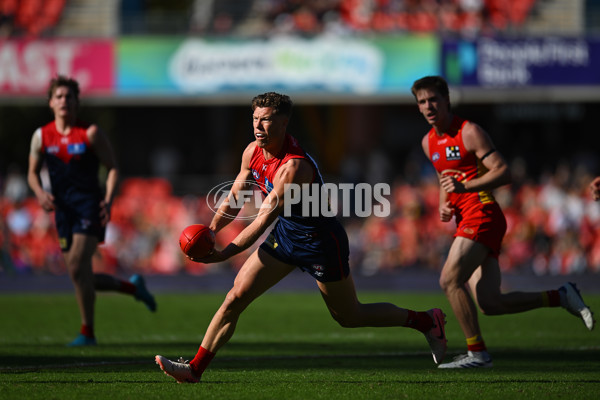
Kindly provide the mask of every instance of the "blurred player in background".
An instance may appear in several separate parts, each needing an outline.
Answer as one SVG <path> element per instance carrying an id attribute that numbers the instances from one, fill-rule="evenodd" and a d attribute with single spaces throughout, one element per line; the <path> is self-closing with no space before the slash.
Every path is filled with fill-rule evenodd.
<path id="1" fill-rule="evenodd" d="M 593 200 L 597 201 L 600 200 L 600 176 L 594 179 L 590 184 L 590 189 L 592 196 Z"/>
<path id="2" fill-rule="evenodd" d="M 99 243 L 103 242 L 106 226 L 110 218 L 110 209 L 118 178 L 118 171 L 115 156 L 106 135 L 95 125 L 82 122 L 77 117 L 79 102 L 79 86 L 77 81 L 63 76 L 58 76 L 50 81 L 48 92 L 49 106 L 54 115 L 54 120 L 35 131 L 32 137 L 29 159 L 28 182 L 43 209 L 49 212 L 54 211 L 60 245 L 69 274 L 73 282 L 82 322 L 80 333 L 68 346 L 95 345 L 94 320 L 95 290 L 110 290 L 129 294 L 142 301 L 152 311 L 156 310 L 155 298 L 147 291 L 143 278 L 139 275 L 133 275 L 129 281 L 122 281 L 110 275 L 92 273 L 92 257 Z M 40 173 L 45 162 L 50 176 L 51 193 L 43 189 Z M 104 195 L 98 177 L 100 163 L 104 165 L 107 171 Z"/>
<path id="3" fill-rule="evenodd" d="M 468 349 L 467 354 L 456 357 L 453 362 L 442 364 L 438 368 L 459 368 L 492 367 L 492 361 L 481 334 L 476 308 L 467 286 L 484 314 L 493 315 L 516 313 L 543 307 L 563 307 L 573 314 L 581 318 L 588 329 L 592 330 L 594 326 L 593 314 L 585 304 L 574 284 L 568 282 L 559 289 L 540 292 L 522 292 L 500 293 L 501 276 L 498 260 L 502 240 L 506 230 L 506 221 L 502 211 L 492 195 L 491 190 L 511 182 L 511 175 L 503 156 L 495 148 L 487 133 L 478 125 L 454 115 L 451 110 L 448 85 L 442 77 L 428 76 L 414 82 L 412 90 L 420 111 L 432 128 L 422 139 L 423 150 L 437 171 L 440 184 L 439 211 L 441 221 L 448 222 L 456 217 L 457 229 L 447 259 L 441 273 L 440 284 L 446 295 L 465 335 Z"/>
<path id="4" fill-rule="evenodd" d="M 182 360 L 175 362 L 159 355 L 154 358 L 163 371 L 180 382 L 197 382 L 215 354 L 233 335 L 239 316 L 250 303 L 298 267 L 314 277 L 324 300 L 333 318 L 343 327 L 409 327 L 422 332 L 429 343 L 435 363 L 439 363 L 445 355 L 446 346 L 444 313 L 439 309 L 418 312 L 401 308 L 389 303 L 361 304 L 358 299 L 349 266 L 349 245 L 345 230 L 335 217 L 302 215 L 302 202 L 292 205 L 290 213 L 284 215 L 286 184 L 324 184 L 315 162 L 286 131 L 292 110 L 292 102 L 288 96 L 270 92 L 255 97 L 252 102 L 254 136 L 255 140 L 249 144 L 242 155 L 241 168 L 229 195 L 237 200 L 241 192 L 255 182 L 260 186 L 265 196 L 257 217 L 225 248 L 197 261 L 208 263 L 221 262 L 250 247 L 275 220 L 279 218 L 267 239 L 246 261 L 240 270 L 231 289 L 210 323 L 195 358 L 188 363 Z M 217 232 L 224 228 L 241 209 L 230 205 L 240 203 L 223 201 L 209 227 Z"/>

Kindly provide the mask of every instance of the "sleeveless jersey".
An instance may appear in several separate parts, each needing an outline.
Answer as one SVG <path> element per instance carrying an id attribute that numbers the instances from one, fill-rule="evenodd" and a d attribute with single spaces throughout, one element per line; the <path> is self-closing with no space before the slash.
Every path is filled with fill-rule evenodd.
<path id="1" fill-rule="evenodd" d="M 484 174 L 487 170 L 475 154 L 467 151 L 463 143 L 462 132 L 463 128 L 468 121 L 455 116 L 451 124 L 450 129 L 441 136 L 437 135 L 433 127 L 428 134 L 429 152 L 432 164 L 439 174 L 443 176 L 448 175 L 455 177 L 460 182 L 465 182 L 471 180 Z M 456 211 L 462 214 L 465 211 L 484 204 L 496 202 L 490 191 L 479 191 L 481 192 L 455 193 L 447 193 L 447 200 L 455 207 Z"/>
<path id="2" fill-rule="evenodd" d="M 296 139 L 290 135 L 286 134 L 283 147 L 280 154 L 267 160 L 264 157 L 262 149 L 257 146 L 250 161 L 250 167 L 253 178 L 259 185 L 264 195 L 268 195 L 272 189 L 274 178 L 278 169 L 291 159 L 300 158 L 309 161 L 313 167 L 313 182 L 322 185 L 323 181 L 315 161 L 299 145 Z M 302 216 L 302 202 L 291 206 L 289 215 L 279 214 L 279 222 L 287 230 L 300 234 L 308 234 L 337 220 L 335 217 L 311 216 Z"/>
<path id="3" fill-rule="evenodd" d="M 53 195 L 59 205 L 69 203 L 69 198 L 78 197 L 84 194 L 99 196 L 101 192 L 98 175 L 99 167 L 99 160 L 91 147 L 87 134 L 89 124 L 78 121 L 71 129 L 68 135 L 63 135 L 57 131 L 54 120 L 41 128 L 42 150 L 49 172 Z"/>

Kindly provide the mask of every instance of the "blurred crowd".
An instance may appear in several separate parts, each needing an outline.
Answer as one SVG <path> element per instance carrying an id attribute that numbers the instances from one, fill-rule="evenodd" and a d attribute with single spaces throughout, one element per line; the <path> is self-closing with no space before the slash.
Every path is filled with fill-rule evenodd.
<path id="1" fill-rule="evenodd" d="M 494 192 L 506 215 L 508 227 L 500 260 L 502 270 L 541 275 L 577 274 L 587 272 L 600 273 L 600 202 L 593 202 L 587 190 L 588 175 L 576 176 L 571 171 L 559 170 L 535 183 L 527 182 L 500 188 Z M 228 269 L 238 270 L 247 256 L 262 240 L 252 248 L 225 263 L 209 265 L 191 262 L 185 258 L 179 248 L 178 239 L 183 227 L 193 223 L 209 223 L 213 215 L 204 196 L 174 196 L 170 182 L 161 178 L 123 180 L 112 208 L 112 220 L 108 227 L 105 243 L 94 256 L 94 270 L 111 273 L 178 274 L 206 274 Z M 393 184 L 390 199 L 392 212 L 390 217 L 342 218 L 350 239 L 352 269 L 362 275 L 400 271 L 404 268 L 421 268 L 439 270 L 447 254 L 455 227 L 454 223 L 440 223 L 438 213 L 438 186 L 436 178 L 423 178 L 418 184 L 410 184 L 400 180 Z M 29 273 L 64 274 L 65 268 L 60 253 L 52 215 L 43 211 L 28 190 L 24 177 L 13 170 L 6 176 L 0 201 L 0 273 Z M 217 246 L 221 247 L 229 243 L 244 227 L 246 222 L 238 219 L 217 235 Z"/>
<path id="2" fill-rule="evenodd" d="M 42 35 L 50 31 L 59 22 L 67 0 L 0 0 L 0 37 L 15 36 L 24 36 L 33 37 Z"/>
<path id="3" fill-rule="evenodd" d="M 499 0 L 304 0 L 255 0 L 251 2 L 246 18 L 239 18 L 232 1 L 208 2 L 195 0 L 191 23 L 191 31 L 215 34 L 239 34 L 243 36 L 285 34 L 313 35 L 318 34 L 343 34 L 427 32 L 472 36 L 482 33 L 493 34 L 518 29 L 524 24 L 534 5 L 535 0 L 525 0 L 514 2 Z M 206 18 L 207 11 L 211 11 L 214 18 Z"/>
<path id="4" fill-rule="evenodd" d="M 536 0 L 507 1 L 503 0 L 218 0 L 173 0 L 168 2 L 155 0 L 122 0 L 105 6 L 114 10 L 109 15 L 117 16 L 120 28 L 118 35 L 137 34 L 182 34 L 220 36 L 262 37 L 279 34 L 307 35 L 426 32 L 435 32 L 446 35 L 474 36 L 480 34 L 518 33 L 533 12 Z M 81 14 L 86 6 L 86 1 L 72 2 L 65 0 L 0 0 L 0 37 L 15 36 L 52 36 L 66 10 L 73 2 L 73 9 Z M 91 13 L 98 13 L 97 6 L 87 1 Z M 60 31 L 68 35 L 68 25 Z"/>

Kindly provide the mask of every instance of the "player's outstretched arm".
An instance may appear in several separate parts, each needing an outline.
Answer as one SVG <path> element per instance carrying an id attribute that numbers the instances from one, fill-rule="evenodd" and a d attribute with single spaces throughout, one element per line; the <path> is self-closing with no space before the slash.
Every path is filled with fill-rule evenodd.
<path id="1" fill-rule="evenodd" d="M 209 226 L 216 234 L 231 222 L 235 218 L 242 208 L 236 206 L 238 203 L 239 193 L 244 190 L 248 190 L 250 186 L 249 183 L 252 179 L 250 166 L 250 162 L 253 153 L 256 146 L 254 142 L 246 147 L 242 157 L 241 168 L 226 198 L 221 204 L 215 214 Z"/>
<path id="2" fill-rule="evenodd" d="M 256 242 L 259 238 L 281 213 L 285 206 L 285 191 L 290 189 L 286 186 L 293 183 L 298 184 L 311 183 L 313 178 L 313 168 L 309 162 L 303 159 L 291 159 L 278 170 L 273 183 L 273 188 L 269 194 L 262 203 L 257 216 L 225 249 L 220 252 L 216 251 L 210 256 L 202 260 L 202 262 L 217 262 L 225 260 L 243 251 Z"/>

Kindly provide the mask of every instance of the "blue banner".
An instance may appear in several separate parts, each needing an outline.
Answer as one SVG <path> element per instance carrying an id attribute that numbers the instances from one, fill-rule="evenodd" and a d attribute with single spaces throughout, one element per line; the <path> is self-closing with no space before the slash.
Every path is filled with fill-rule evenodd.
<path id="1" fill-rule="evenodd" d="M 449 83 L 456 86 L 503 87 L 550 86 L 573 85 L 600 85 L 600 41 L 581 38 L 554 38 L 508 39 L 481 38 L 475 41 L 454 40 L 456 41 L 444 41 L 442 47 L 442 70 Z"/>

